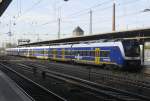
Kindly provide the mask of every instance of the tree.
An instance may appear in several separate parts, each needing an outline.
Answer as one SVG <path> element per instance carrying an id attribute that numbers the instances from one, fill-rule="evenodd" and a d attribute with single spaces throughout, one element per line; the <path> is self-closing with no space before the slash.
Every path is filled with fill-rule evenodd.
<path id="1" fill-rule="evenodd" d="M 6 44 L 6 48 L 13 48 L 17 46 L 17 44 L 7 43 Z"/>

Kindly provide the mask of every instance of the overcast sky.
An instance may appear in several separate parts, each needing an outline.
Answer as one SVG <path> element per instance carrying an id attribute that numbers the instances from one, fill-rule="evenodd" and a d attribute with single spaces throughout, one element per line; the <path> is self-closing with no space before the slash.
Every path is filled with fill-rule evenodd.
<path id="1" fill-rule="evenodd" d="M 79 26 L 85 31 L 85 35 L 89 35 L 89 14 L 90 8 L 93 12 L 93 34 L 103 33 L 110 32 L 112 28 L 112 8 L 113 0 L 71 0 L 67 2 L 65 2 L 62 0 L 12 0 L 12 2 L 6 11 L 2 16 L 0 19 L 0 36 L 2 40 L 1 39 L 0 43 L 7 42 L 11 39 L 11 42 L 18 42 L 15 40 L 22 39 L 29 39 L 33 42 L 37 41 L 39 35 L 40 40 L 45 41 L 43 40 L 55 39 L 57 38 L 58 28 L 58 22 L 57 20 L 59 16 L 61 19 L 61 38 L 70 37 L 72 37 L 72 32 L 75 27 Z M 116 0 L 116 29 L 117 31 L 150 27 L 150 12 L 143 12 L 144 9 L 146 9 L 150 8 L 150 0 Z M 13 34 L 11 38 L 8 35 L 9 30 L 11 30 L 12 34 Z"/>

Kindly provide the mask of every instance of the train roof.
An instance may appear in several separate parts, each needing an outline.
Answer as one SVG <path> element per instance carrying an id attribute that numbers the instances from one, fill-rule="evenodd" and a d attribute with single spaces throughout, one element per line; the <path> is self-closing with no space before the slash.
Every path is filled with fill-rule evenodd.
<path id="1" fill-rule="evenodd" d="M 98 40 L 101 39 L 116 39 L 121 38 L 121 39 L 125 38 L 129 38 L 136 39 L 136 38 L 141 39 L 150 40 L 149 34 L 150 32 L 150 28 L 145 28 L 143 29 L 137 29 L 127 30 L 121 31 L 109 32 L 96 34 L 84 36 L 74 37 L 60 39 L 50 40 L 40 42 L 36 42 L 32 43 L 19 45 L 20 46 L 25 46 L 44 45 L 56 44 L 63 43 L 74 43 L 82 41 Z"/>
<path id="2" fill-rule="evenodd" d="M 121 41 L 116 41 L 112 40 L 111 42 L 107 42 L 107 40 L 98 40 L 96 41 L 84 42 L 73 44 L 56 45 L 46 46 L 39 46 L 35 47 L 37 46 L 33 47 L 25 47 L 15 48 L 11 48 L 12 50 L 15 49 L 33 49 L 48 48 L 62 48 L 77 47 L 92 47 L 96 46 L 94 47 L 99 46 L 104 46 L 102 47 L 111 46 L 119 46 L 121 43 Z"/>
<path id="3" fill-rule="evenodd" d="M 77 47 L 90 47 L 103 46 L 103 47 L 110 46 L 120 46 L 123 40 L 114 39 L 116 40 L 113 39 L 111 40 L 102 39 L 104 40 L 100 40 L 88 41 L 78 43 L 66 44 L 68 43 L 64 44 L 66 43 L 62 44 L 47 46 L 41 46 L 29 47 L 11 48 L 12 50 L 15 49 L 34 49 L 47 48 L 47 49 L 50 48 L 62 48 Z"/>
<path id="4" fill-rule="evenodd" d="M 73 46 L 71 44 L 67 45 L 68 44 L 64 45 L 58 45 L 50 46 L 50 48 L 67 48 Z"/>
<path id="5" fill-rule="evenodd" d="M 29 49 L 36 49 L 45 48 L 49 48 L 49 46 L 39 46 L 37 47 L 29 47 Z"/>
<path id="6" fill-rule="evenodd" d="M 110 42 L 98 43 L 100 42 L 94 43 L 87 43 L 79 44 L 75 44 L 74 43 L 73 48 L 78 47 L 95 47 L 99 46 L 103 47 L 114 46 L 118 46 L 122 45 L 121 41 L 117 41 L 119 42 Z"/>

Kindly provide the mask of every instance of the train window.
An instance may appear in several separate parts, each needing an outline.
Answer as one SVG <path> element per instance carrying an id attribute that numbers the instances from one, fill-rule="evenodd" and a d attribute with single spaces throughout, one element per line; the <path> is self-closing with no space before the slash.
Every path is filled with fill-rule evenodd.
<path id="1" fill-rule="evenodd" d="M 88 55 L 88 51 L 86 49 L 85 54 L 86 57 Z"/>
<path id="2" fill-rule="evenodd" d="M 123 44 L 124 49 L 125 53 L 126 56 L 131 57 L 136 57 L 140 56 L 140 51 L 139 42 L 135 40 L 126 40 L 122 42 Z"/>
<path id="3" fill-rule="evenodd" d="M 74 49 L 72 52 L 72 55 L 76 55 L 76 51 Z"/>
<path id="4" fill-rule="evenodd" d="M 80 52 L 76 50 L 75 53 L 75 55 L 78 55 L 79 53 Z"/>
<path id="5" fill-rule="evenodd" d="M 80 54 L 78 53 L 80 52 L 76 50 L 76 55 Z"/>
<path id="6" fill-rule="evenodd" d="M 50 54 L 52 55 L 53 54 L 53 50 L 50 50 Z"/>
<path id="7" fill-rule="evenodd" d="M 65 55 L 67 55 L 67 49 L 65 52 Z"/>
<path id="8" fill-rule="evenodd" d="M 52 52 L 52 54 L 55 54 L 55 49 L 53 49 Z"/>
<path id="9" fill-rule="evenodd" d="M 86 51 L 84 50 L 83 52 L 83 56 L 86 56 Z"/>
<path id="10" fill-rule="evenodd" d="M 68 55 L 68 50 L 66 50 L 65 53 L 65 55 Z"/>
<path id="11" fill-rule="evenodd" d="M 78 55 L 78 51 L 76 49 L 75 54 L 76 55 Z"/>
<path id="12" fill-rule="evenodd" d="M 70 51 L 68 50 L 67 54 L 68 52 L 68 55 L 70 55 Z"/>
<path id="13" fill-rule="evenodd" d="M 49 50 L 49 54 L 52 55 L 52 50 Z"/>
<path id="14" fill-rule="evenodd" d="M 71 51 L 70 50 L 66 50 L 65 53 L 65 55 L 71 55 Z"/>
<path id="15" fill-rule="evenodd" d="M 45 49 L 44 54 L 48 54 L 48 50 L 46 50 Z"/>
<path id="16" fill-rule="evenodd" d="M 89 53 L 91 53 L 91 56 L 95 57 L 95 51 L 93 50 Z"/>
<path id="17" fill-rule="evenodd" d="M 89 56 L 89 51 L 87 50 L 86 52 L 86 56 Z"/>
<path id="18" fill-rule="evenodd" d="M 52 49 L 50 52 L 51 55 L 55 53 L 54 52 Z"/>
<path id="19" fill-rule="evenodd" d="M 86 50 L 84 51 L 82 52 L 84 52 L 84 56 L 87 56 L 87 52 L 89 51 Z"/>
<path id="20" fill-rule="evenodd" d="M 89 56 L 92 56 L 92 53 L 90 49 L 89 54 Z"/>
<path id="21" fill-rule="evenodd" d="M 71 53 L 72 53 L 73 56 L 75 53 L 75 51 L 73 49 Z"/>
<path id="22" fill-rule="evenodd" d="M 78 51 L 78 53 L 81 57 L 81 51 Z"/>
<path id="23" fill-rule="evenodd" d="M 59 51 L 57 50 L 55 50 L 55 54 L 58 55 L 59 55 Z"/>
<path id="24" fill-rule="evenodd" d="M 110 57 L 110 51 L 100 51 L 100 57 Z"/>
<path id="25" fill-rule="evenodd" d="M 44 50 L 41 50 L 41 54 L 44 54 Z"/>
<path id="26" fill-rule="evenodd" d="M 84 56 L 84 51 L 81 51 L 81 56 Z"/>
<path id="27" fill-rule="evenodd" d="M 83 57 L 83 52 L 81 51 L 79 51 L 81 57 L 82 55 Z"/>
<path id="28" fill-rule="evenodd" d="M 86 52 L 84 51 L 82 51 L 82 56 L 85 56 L 86 54 Z"/>
<path id="29" fill-rule="evenodd" d="M 69 49 L 68 54 L 71 55 L 71 51 Z"/>
<path id="30" fill-rule="evenodd" d="M 44 54 L 44 50 L 39 50 L 39 54 Z"/>
<path id="31" fill-rule="evenodd" d="M 60 54 L 60 50 L 55 51 L 58 52 L 55 54 L 59 55 Z"/>
<path id="32" fill-rule="evenodd" d="M 84 52 L 86 51 L 82 51 L 82 56 L 86 55 L 85 54 Z"/>
<path id="33" fill-rule="evenodd" d="M 58 53 L 55 54 L 60 55 L 60 51 L 59 50 L 55 51 Z"/>
<path id="34" fill-rule="evenodd" d="M 59 50 L 58 53 L 60 55 L 62 55 L 62 50 Z"/>
<path id="35" fill-rule="evenodd" d="M 91 50 L 88 51 L 88 56 L 91 56 Z"/>
<path id="36" fill-rule="evenodd" d="M 88 51 L 88 56 L 91 56 L 91 51 Z"/>

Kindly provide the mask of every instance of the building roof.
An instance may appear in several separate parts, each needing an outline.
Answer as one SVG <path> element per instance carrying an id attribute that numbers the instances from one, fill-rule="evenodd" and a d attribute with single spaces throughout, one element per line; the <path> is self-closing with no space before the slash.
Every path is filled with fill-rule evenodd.
<path id="1" fill-rule="evenodd" d="M 7 8 L 9 4 L 10 4 L 12 0 L 2 0 L 2 2 L 0 2 L 0 17 L 2 15 Z"/>
<path id="2" fill-rule="evenodd" d="M 75 32 L 85 32 L 78 26 L 72 31 Z"/>
<path id="3" fill-rule="evenodd" d="M 123 38 L 129 38 L 144 37 L 150 37 L 150 28 L 146 28 L 144 29 L 137 29 L 122 31 L 111 32 L 96 34 L 84 36 L 73 37 L 60 39 L 58 40 L 59 39 L 44 41 L 40 42 L 36 42 L 28 44 L 18 45 L 21 46 L 40 45 L 46 45 L 56 43 L 72 42 L 86 41 L 95 40 L 104 39 L 108 39 Z"/>

